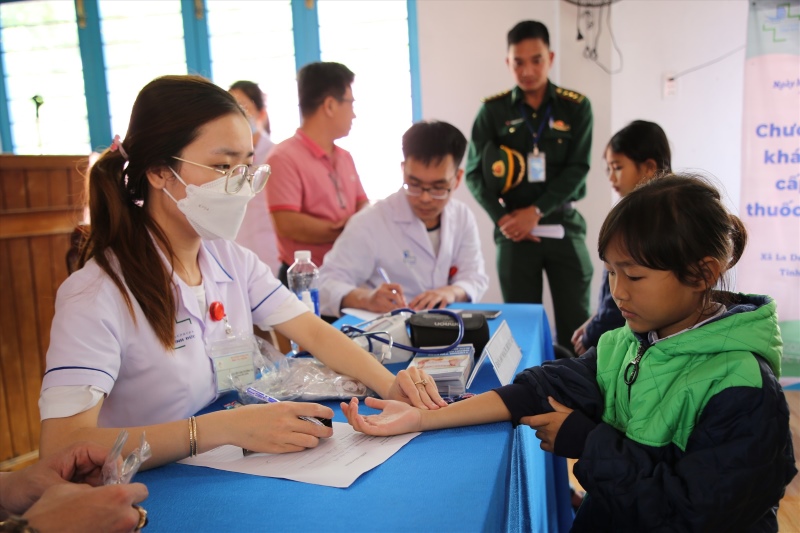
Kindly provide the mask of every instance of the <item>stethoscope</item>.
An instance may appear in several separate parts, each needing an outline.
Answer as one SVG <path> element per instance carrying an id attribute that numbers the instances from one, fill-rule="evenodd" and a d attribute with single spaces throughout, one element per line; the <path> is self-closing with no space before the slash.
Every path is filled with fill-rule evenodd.
<path id="1" fill-rule="evenodd" d="M 420 348 L 406 345 L 394 342 L 388 331 L 372 331 L 368 332 L 363 329 L 367 324 L 388 316 L 394 316 L 401 313 L 405 313 L 416 314 L 414 310 L 407 308 L 400 308 L 375 319 L 355 325 L 345 325 L 341 327 L 341 331 L 350 338 L 363 337 L 367 339 L 369 352 L 373 352 L 373 346 L 372 342 L 375 341 L 388 345 L 389 349 L 396 347 L 400 349 L 415 353 L 427 355 L 439 354 L 447 352 L 456 348 L 460 343 L 463 338 L 464 332 L 464 325 L 463 320 L 460 314 L 447 309 L 432 309 L 425 312 L 444 315 L 454 319 L 458 326 L 458 332 L 457 337 L 451 345 L 445 347 L 427 348 Z"/>

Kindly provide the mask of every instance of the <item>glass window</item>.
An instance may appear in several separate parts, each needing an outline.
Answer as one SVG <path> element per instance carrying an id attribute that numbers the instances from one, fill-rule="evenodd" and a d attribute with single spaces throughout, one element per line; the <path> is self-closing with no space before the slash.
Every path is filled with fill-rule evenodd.
<path id="1" fill-rule="evenodd" d="M 15 145 L 14 154 L 87 154 L 90 150 L 87 110 L 74 4 L 70 2 L 52 0 L 3 3 L 0 7 L 0 37 L 3 46 L 10 122 Z"/>
<path id="2" fill-rule="evenodd" d="M 124 136 L 127 129 L 132 106 L 139 91 L 151 80 L 162 75 L 187 73 L 181 5 L 180 0 L 99 0 L 99 14 L 105 61 L 112 133 Z"/>
<path id="3" fill-rule="evenodd" d="M 277 143 L 292 135 L 299 124 L 299 117 L 291 3 L 287 0 L 255 2 L 250 0 L 239 1 L 225 0 L 207 0 L 210 52 L 214 82 L 226 89 L 235 81 L 246 80 L 256 82 L 267 96 L 267 108 L 271 131 L 271 139 Z"/>
<path id="4" fill-rule="evenodd" d="M 356 74 L 353 89 L 356 117 L 349 136 L 336 142 L 351 152 L 369 198 L 373 201 L 384 198 L 399 188 L 402 182 L 400 164 L 402 160 L 401 137 L 412 123 L 411 81 L 406 0 L 383 0 L 379 2 L 366 2 L 358 0 L 327 0 L 317 2 L 322 60 L 341 62 Z"/>

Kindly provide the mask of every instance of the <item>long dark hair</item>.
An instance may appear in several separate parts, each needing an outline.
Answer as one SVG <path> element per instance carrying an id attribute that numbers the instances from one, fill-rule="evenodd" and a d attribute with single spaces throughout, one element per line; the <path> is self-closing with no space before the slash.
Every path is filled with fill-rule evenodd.
<path id="1" fill-rule="evenodd" d="M 638 165 L 642 164 L 651 159 L 656 163 L 659 172 L 667 173 L 671 172 L 671 151 L 666 134 L 658 124 L 642 120 L 635 120 L 616 133 L 608 143 L 608 147 L 612 152 L 623 155 Z"/>
<path id="2" fill-rule="evenodd" d="M 722 273 L 734 266 L 742 256 L 747 240 L 747 232 L 741 220 L 726 209 L 716 188 L 700 176 L 688 174 L 666 174 L 645 182 L 620 200 L 607 216 L 601 228 L 598 243 L 598 253 L 603 261 L 608 247 L 614 239 L 637 264 L 652 269 L 672 272 L 681 283 L 692 286 L 709 278 L 700 263 L 703 258 L 712 257 L 719 262 Z M 712 287 L 707 284 L 703 307 L 709 304 Z M 724 287 L 724 275 L 721 280 Z"/>
<path id="3" fill-rule="evenodd" d="M 197 137 L 201 126 L 217 118 L 232 113 L 244 114 L 230 93 L 199 76 L 164 76 L 151 81 L 139 93 L 133 107 L 127 134 L 119 149 L 105 151 L 91 169 L 89 177 L 89 202 L 91 227 L 82 250 L 79 267 L 91 259 L 110 277 L 122 294 L 134 321 L 135 315 L 128 291 L 133 295 L 162 345 L 167 349 L 174 347 L 174 329 L 177 310 L 175 289 L 172 279 L 174 255 L 166 235 L 145 209 L 149 193 L 148 170 L 169 165 L 173 156 L 178 154 Z M 151 235 L 162 245 L 170 262 L 169 267 L 163 263 Z"/>

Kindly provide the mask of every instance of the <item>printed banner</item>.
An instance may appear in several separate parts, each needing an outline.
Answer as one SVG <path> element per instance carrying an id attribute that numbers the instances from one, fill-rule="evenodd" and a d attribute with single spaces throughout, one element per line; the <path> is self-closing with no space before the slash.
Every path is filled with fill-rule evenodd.
<path id="1" fill-rule="evenodd" d="M 749 233 L 748 245 L 737 269 L 737 285 L 740 292 L 766 294 L 776 299 L 784 347 L 782 370 L 784 385 L 800 382 L 800 190 L 798 186 L 800 182 L 800 0 L 758 0 L 750 3 L 744 76 L 744 102 L 740 215 Z"/>

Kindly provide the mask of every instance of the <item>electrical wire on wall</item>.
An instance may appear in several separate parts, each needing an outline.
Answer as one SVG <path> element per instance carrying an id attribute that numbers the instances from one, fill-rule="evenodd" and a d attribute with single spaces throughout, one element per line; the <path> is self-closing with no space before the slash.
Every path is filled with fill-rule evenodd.
<path id="1" fill-rule="evenodd" d="M 616 41 L 611 23 L 611 5 L 618 0 L 564 0 L 578 7 L 578 15 L 576 19 L 577 41 L 585 41 L 583 56 L 593 62 L 609 75 L 620 73 L 623 68 L 623 55 Z M 613 47 L 619 58 L 619 67 L 613 70 L 600 62 L 597 50 L 603 27 L 603 10 L 607 10 L 605 23 L 608 28 Z"/>
<path id="2" fill-rule="evenodd" d="M 677 73 L 668 78 L 669 81 L 673 81 L 687 74 L 698 71 L 717 63 L 730 56 L 740 51 L 745 49 L 746 45 L 743 44 L 716 58 L 701 64 L 694 67 L 689 68 Z"/>

